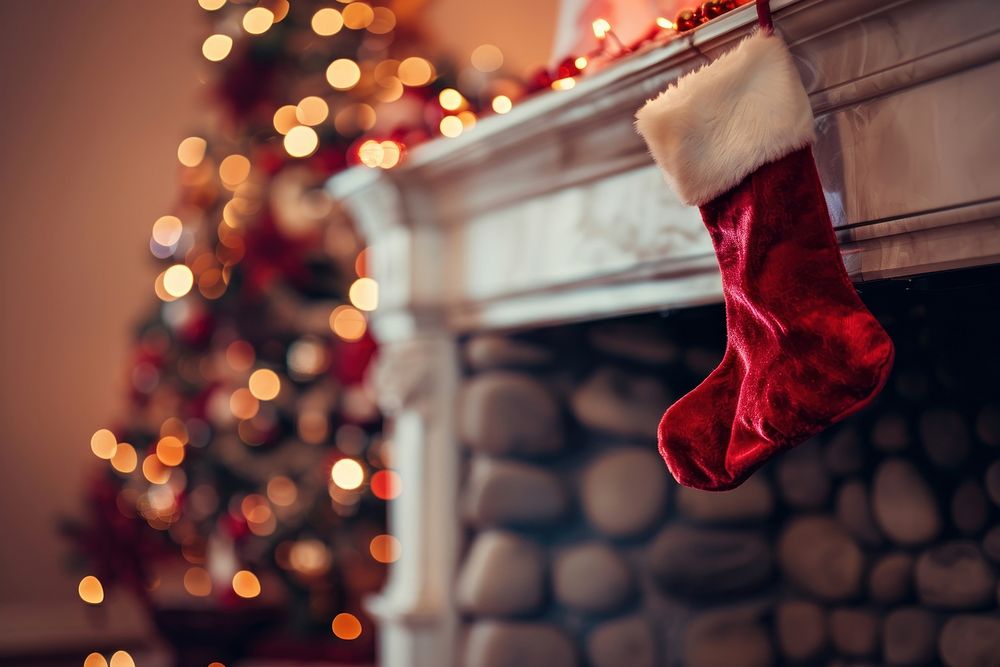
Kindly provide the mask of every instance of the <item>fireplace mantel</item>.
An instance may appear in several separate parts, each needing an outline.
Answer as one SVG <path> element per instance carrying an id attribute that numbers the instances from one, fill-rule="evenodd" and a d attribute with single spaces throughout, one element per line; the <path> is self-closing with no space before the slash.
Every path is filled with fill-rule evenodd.
<path id="1" fill-rule="evenodd" d="M 383 627 L 383 665 L 455 665 L 456 617 L 452 601 L 452 581 L 460 532 L 454 515 L 457 456 L 451 417 L 460 375 L 454 339 L 465 332 L 520 328 L 689 306 L 721 300 L 721 285 L 711 246 L 696 209 L 682 206 L 666 186 L 633 128 L 634 110 L 676 78 L 732 48 L 755 24 L 754 8 L 745 6 L 669 43 L 633 55 L 581 80 L 574 89 L 527 99 L 507 115 L 486 118 L 460 138 L 434 141 L 413 150 L 403 164 L 389 171 L 354 168 L 331 179 L 328 189 L 358 221 L 371 246 L 373 272 L 382 293 L 372 326 L 383 345 L 378 380 L 384 407 L 394 422 L 399 468 L 407 490 L 391 511 L 391 523 L 402 541 L 404 557 L 394 567 L 387 590 L 370 604 Z M 1000 262 L 1000 3 L 984 0 L 823 0 L 773 0 L 777 29 L 794 53 L 818 122 L 817 161 L 846 265 L 857 282 Z"/>

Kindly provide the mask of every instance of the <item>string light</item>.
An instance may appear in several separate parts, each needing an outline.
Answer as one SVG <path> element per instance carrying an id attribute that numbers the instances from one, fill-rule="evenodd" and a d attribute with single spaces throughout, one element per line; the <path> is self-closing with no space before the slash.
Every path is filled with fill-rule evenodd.
<path id="1" fill-rule="evenodd" d="M 216 62 L 223 60 L 230 54 L 233 46 L 233 39 L 227 35 L 219 34 L 214 34 L 205 39 L 202 46 L 202 52 L 204 57 L 209 61 Z"/>
<path id="2" fill-rule="evenodd" d="M 465 103 L 464 97 L 456 90 L 452 88 L 445 88 L 440 92 L 438 97 L 440 105 L 444 110 L 454 111 L 460 109 Z"/>
<path id="3" fill-rule="evenodd" d="M 103 587 L 98 578 L 91 575 L 82 578 L 79 583 L 78 590 L 79 597 L 85 602 L 89 604 L 96 605 L 102 603 L 105 598 Z"/>
<path id="4" fill-rule="evenodd" d="M 498 114 L 505 114 L 511 111 L 513 106 L 511 99 L 505 95 L 499 95 L 494 97 L 491 103 L 491 106 L 494 112 Z"/>
<path id="5" fill-rule="evenodd" d="M 598 18 L 592 22 L 592 29 L 594 34 L 597 39 L 601 40 L 605 39 L 608 34 L 611 30 L 611 25 L 605 18 Z"/>
<path id="6" fill-rule="evenodd" d="M 364 481 L 365 476 L 363 467 L 356 460 L 348 458 L 339 459 L 332 467 L 331 472 L 331 480 L 340 488 L 346 490 L 354 490 L 360 487 Z"/>
<path id="7" fill-rule="evenodd" d="M 332 622 L 332 630 L 334 635 L 338 638 L 344 640 L 353 640 L 358 638 L 362 633 L 362 626 L 357 617 L 352 614 L 344 612 L 336 615 Z"/>
<path id="8" fill-rule="evenodd" d="M 170 267 L 163 272 L 163 287 L 167 294 L 174 298 L 179 298 L 184 296 L 189 293 L 194 283 L 194 277 L 190 268 L 182 264 L 177 264 Z"/>
<path id="9" fill-rule="evenodd" d="M 250 9 L 245 13 L 242 22 L 242 26 L 247 33 L 254 35 L 262 34 L 271 28 L 274 22 L 275 17 L 273 12 L 267 8 L 258 6 Z"/>
<path id="10" fill-rule="evenodd" d="M 579 70 L 583 70 L 588 66 L 589 62 L 588 58 L 585 56 L 580 56 L 574 59 L 574 63 L 575 67 Z"/>
<path id="11" fill-rule="evenodd" d="M 164 484 L 170 479 L 170 470 L 161 464 L 155 454 L 149 454 L 144 459 L 141 468 L 144 477 L 152 484 Z"/>
<path id="12" fill-rule="evenodd" d="M 677 30 L 677 25 L 673 22 L 666 18 L 662 17 L 658 17 L 655 22 L 657 26 L 663 29 L 670 30 Z"/>
<path id="13" fill-rule="evenodd" d="M 311 27 L 316 34 L 322 36 L 330 36 L 339 32 L 344 27 L 344 21 L 340 12 L 333 8 L 322 8 L 315 13 L 311 20 Z"/>
<path id="14" fill-rule="evenodd" d="M 312 128 L 304 125 L 292 128 L 284 137 L 283 144 L 286 151 L 291 157 L 301 158 L 310 156 L 318 149 L 319 139 L 317 132 Z"/>
<path id="15" fill-rule="evenodd" d="M 233 392 L 230 398 L 229 404 L 231 413 L 238 419 L 245 420 L 249 420 L 256 416 L 259 410 L 259 401 L 251 393 L 249 389 L 245 388 L 240 388 Z"/>
<path id="16" fill-rule="evenodd" d="M 270 501 L 276 505 L 283 507 L 290 506 L 295 503 L 298 495 L 298 491 L 294 482 L 287 477 L 278 475 L 268 481 L 267 488 L 267 496 Z"/>
<path id="17" fill-rule="evenodd" d="M 464 128 L 462 121 L 456 116 L 446 116 L 439 122 L 439 129 L 442 135 L 446 137 L 453 138 L 459 136 L 462 132 Z"/>
<path id="18" fill-rule="evenodd" d="M 572 89 L 575 85 L 576 81 L 573 77 L 566 77 L 564 78 L 558 79 L 552 82 L 551 86 L 553 90 L 561 91 L 566 90 Z"/>

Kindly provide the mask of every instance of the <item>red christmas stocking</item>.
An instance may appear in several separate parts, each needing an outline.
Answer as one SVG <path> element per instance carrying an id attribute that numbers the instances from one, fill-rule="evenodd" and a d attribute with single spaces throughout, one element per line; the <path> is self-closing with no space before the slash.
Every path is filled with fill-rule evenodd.
<path id="1" fill-rule="evenodd" d="M 808 98 L 781 38 L 761 32 L 752 36 L 713 63 L 681 79 L 637 113 L 637 127 L 667 179 L 684 202 L 699 206 L 721 268 L 729 339 L 722 363 L 706 380 L 668 409 L 659 426 L 659 450 L 673 476 L 683 485 L 710 490 L 734 488 L 777 452 L 788 449 L 867 405 L 885 385 L 895 353 L 890 338 L 859 299 L 844 269 L 810 148 L 815 135 Z"/>

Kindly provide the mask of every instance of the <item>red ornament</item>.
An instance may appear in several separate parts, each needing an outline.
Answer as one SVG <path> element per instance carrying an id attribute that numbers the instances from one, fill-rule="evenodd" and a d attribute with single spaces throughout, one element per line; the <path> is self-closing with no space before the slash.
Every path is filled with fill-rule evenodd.
<path id="1" fill-rule="evenodd" d="M 709 0 L 703 3 L 700 8 L 700 12 L 706 21 L 711 20 L 721 15 L 726 11 L 720 2 L 713 0 Z"/>
<path id="2" fill-rule="evenodd" d="M 677 16 L 675 22 L 678 32 L 684 32 L 692 30 L 700 24 L 699 17 L 694 10 L 682 10 Z"/>

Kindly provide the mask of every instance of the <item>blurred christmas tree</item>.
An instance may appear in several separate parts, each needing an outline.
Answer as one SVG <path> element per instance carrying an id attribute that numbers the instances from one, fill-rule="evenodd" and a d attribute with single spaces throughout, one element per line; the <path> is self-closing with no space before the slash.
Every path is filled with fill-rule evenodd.
<path id="1" fill-rule="evenodd" d="M 385 564 L 399 557 L 399 544 L 385 531 L 385 503 L 400 491 L 375 403 L 364 379 L 376 347 L 368 332 L 366 312 L 377 306 L 377 286 L 366 274 L 364 249 L 349 221 L 321 189 L 326 177 L 352 163 L 387 169 L 399 163 L 406 146 L 439 132 L 455 134 L 475 123 L 475 108 L 445 69 L 418 55 L 418 34 L 403 27 L 421 3 L 409 1 L 381 7 L 359 2 L 198 0 L 212 28 L 201 49 L 210 69 L 215 99 L 211 122 L 178 145 L 180 191 L 175 210 L 154 223 L 149 248 L 162 266 L 154 287 L 159 304 L 138 331 L 130 379 L 131 409 L 120 425 L 93 434 L 93 453 L 110 463 L 92 484 L 88 520 L 70 527 L 89 571 L 79 590 L 85 602 L 100 604 L 104 586 L 125 584 L 147 601 L 165 635 L 177 644 L 192 643 L 181 663 L 223 659 L 204 651 L 214 641 L 231 657 L 245 652 L 287 654 L 290 649 L 343 659 L 371 659 L 373 630 L 362 612 L 362 596 L 381 588 Z M 297 641 L 262 649 L 252 628 L 278 625 Z M 485 74 L 473 82 L 486 105 L 494 97 Z"/>

